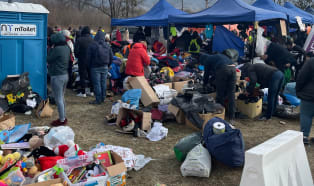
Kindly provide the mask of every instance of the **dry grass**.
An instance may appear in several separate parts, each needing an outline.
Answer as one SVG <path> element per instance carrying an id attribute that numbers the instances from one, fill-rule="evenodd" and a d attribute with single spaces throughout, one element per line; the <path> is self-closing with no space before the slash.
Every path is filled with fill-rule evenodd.
<path id="1" fill-rule="evenodd" d="M 156 160 L 152 161 L 138 172 L 133 171 L 129 172 L 129 177 L 127 181 L 127 185 L 140 186 L 138 185 L 153 186 L 159 183 L 169 185 L 191 185 L 195 186 L 202 185 L 207 185 L 228 186 L 239 185 L 243 168 L 229 168 L 216 161 L 213 162 L 213 169 L 210 178 L 197 178 L 189 177 L 185 178 L 181 176 L 180 169 L 181 163 L 176 160 L 174 155 L 173 148 L 177 141 L 181 138 L 193 132 L 193 131 L 185 126 L 174 123 L 168 123 L 164 125 L 169 129 L 168 138 L 158 142 L 151 142 L 142 138 L 134 138 L 131 136 L 114 132 L 116 126 L 109 126 L 104 123 L 104 116 L 110 112 L 111 106 L 111 102 L 98 106 L 87 104 L 94 98 L 77 98 L 73 92 L 68 91 L 66 98 L 67 105 L 66 109 L 69 125 L 75 132 L 75 140 L 84 150 L 88 150 L 92 146 L 100 142 L 104 143 L 132 148 L 134 153 L 149 156 Z M 245 141 L 246 149 L 253 147 L 278 134 L 288 129 L 295 130 L 299 130 L 299 121 L 286 120 L 287 125 L 280 125 L 278 117 L 269 122 L 256 122 L 252 120 L 238 120 L 235 126 L 240 129 L 243 135 Z M 53 106 L 55 111 L 53 117 L 48 119 L 38 119 L 34 116 L 17 115 L 16 119 L 18 124 L 31 122 L 33 126 L 39 126 L 48 125 L 52 120 L 57 118 L 57 109 Z M 313 176 L 314 164 L 314 147 L 306 147 L 307 152 Z"/>

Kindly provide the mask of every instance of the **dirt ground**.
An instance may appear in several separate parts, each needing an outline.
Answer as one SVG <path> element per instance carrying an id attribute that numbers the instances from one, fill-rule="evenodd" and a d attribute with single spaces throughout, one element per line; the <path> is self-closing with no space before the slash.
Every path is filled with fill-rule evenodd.
<path id="1" fill-rule="evenodd" d="M 98 106 L 87 104 L 94 98 L 79 98 L 71 91 L 67 91 L 66 96 L 66 111 L 68 120 L 68 124 L 74 131 L 76 135 L 74 140 L 85 150 L 89 150 L 89 148 L 100 142 L 107 144 L 122 146 L 132 148 L 135 154 L 143 154 L 156 160 L 152 161 L 141 170 L 137 172 L 134 171 L 128 172 L 129 176 L 127 180 L 127 185 L 137 186 L 141 185 L 150 186 L 155 186 L 156 184 L 177 185 L 187 186 L 191 185 L 196 186 L 200 185 L 227 186 L 239 185 L 242 173 L 242 168 L 230 168 L 214 160 L 211 174 L 209 178 L 185 177 L 181 177 L 180 168 L 181 163 L 176 160 L 173 150 L 174 145 L 183 137 L 193 132 L 193 130 L 177 123 L 166 123 L 163 125 L 169 129 L 167 138 L 158 142 L 151 142 L 144 138 L 137 138 L 124 134 L 115 133 L 116 126 L 109 126 L 104 123 L 104 116 L 110 113 L 111 105 L 110 101 Z M 299 121 L 285 120 L 274 118 L 268 122 L 261 122 L 250 120 L 236 120 L 236 127 L 240 129 L 243 135 L 245 143 L 245 148 L 249 149 L 286 130 L 299 130 Z M 41 126 L 48 125 L 53 120 L 57 118 L 57 111 L 55 106 L 53 106 L 55 111 L 52 118 L 44 119 L 38 119 L 34 116 L 17 115 L 16 120 L 16 124 L 30 123 L 34 126 Z M 313 176 L 314 170 L 314 145 L 305 148 L 306 149 Z M 279 121 L 284 121 L 288 123 L 285 125 L 280 124 Z"/>

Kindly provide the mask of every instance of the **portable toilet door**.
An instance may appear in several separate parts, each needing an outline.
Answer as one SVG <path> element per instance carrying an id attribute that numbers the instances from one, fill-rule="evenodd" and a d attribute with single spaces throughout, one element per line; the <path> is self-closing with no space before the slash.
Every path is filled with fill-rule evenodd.
<path id="1" fill-rule="evenodd" d="M 39 4 L 21 3 L 14 3 L 0 2 L 0 25 L 1 29 L 0 34 L 0 86 L 3 80 L 9 75 L 21 74 L 24 72 L 29 72 L 30 83 L 33 91 L 38 93 L 42 98 L 46 99 L 47 95 L 47 67 L 46 63 L 47 51 L 47 17 L 49 12 L 46 8 Z"/>

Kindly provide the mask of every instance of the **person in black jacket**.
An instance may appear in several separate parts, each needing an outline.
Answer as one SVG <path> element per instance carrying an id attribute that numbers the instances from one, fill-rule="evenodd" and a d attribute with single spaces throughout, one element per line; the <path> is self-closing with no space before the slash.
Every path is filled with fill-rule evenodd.
<path id="1" fill-rule="evenodd" d="M 81 32 L 81 36 L 79 38 L 75 43 L 75 47 L 74 51 L 75 55 L 78 59 L 79 72 L 80 78 L 80 84 L 81 88 L 80 93 L 76 96 L 82 97 L 86 97 L 86 87 L 87 89 L 86 81 L 89 77 L 90 79 L 90 70 L 88 69 L 87 62 L 87 50 L 89 46 L 93 41 L 93 40 L 90 35 L 90 28 L 87 26 L 83 28 Z M 91 88 L 91 92 L 93 91 L 92 88 L 92 87 L 90 82 L 89 88 Z"/>
<path id="2" fill-rule="evenodd" d="M 259 63 L 257 64 L 247 64 L 243 67 L 242 71 L 244 75 L 248 77 L 250 81 L 247 90 L 248 95 L 252 95 L 257 82 L 261 85 L 261 88 L 268 88 L 268 102 L 266 115 L 261 117 L 260 120 L 267 120 L 271 118 L 274 113 L 275 112 L 278 101 L 278 96 L 284 82 L 284 76 L 282 72 L 274 67 L 264 64 Z"/>
<path id="3" fill-rule="evenodd" d="M 284 73 L 285 73 L 286 69 L 290 68 L 290 66 L 295 65 L 296 65 L 297 62 L 293 55 L 288 51 L 288 49 L 279 44 L 272 42 L 267 48 L 266 55 L 262 56 L 262 59 L 265 60 L 266 63 L 270 65 L 271 65 L 273 62 L 275 66 Z M 286 79 L 286 83 L 290 81 L 290 79 Z M 287 77 L 291 77 L 291 73 L 290 75 Z"/>
<path id="4" fill-rule="evenodd" d="M 301 132 L 302 130 L 304 138 L 303 140 L 305 144 L 309 144 L 309 136 L 311 129 L 312 124 L 312 120 L 314 116 L 314 63 L 314 58 L 309 59 L 311 60 L 306 61 L 299 73 L 296 83 L 296 92 L 297 96 L 301 99 L 300 118 Z M 313 138 L 310 140 L 314 142 Z"/>
<path id="5" fill-rule="evenodd" d="M 194 56 L 199 56 L 199 60 L 202 65 L 204 65 L 204 69 L 203 86 L 206 86 L 209 80 L 209 76 L 215 76 L 216 82 L 216 101 L 222 105 L 224 105 L 225 98 L 228 98 L 228 106 L 229 110 L 228 114 L 228 118 L 231 122 L 234 118 L 235 110 L 235 100 L 236 78 L 236 70 L 235 66 L 231 60 L 226 56 L 222 54 L 218 54 L 210 55 L 203 53 L 198 54 L 194 54 Z"/>
<path id="6" fill-rule="evenodd" d="M 90 44 L 87 54 L 87 63 L 91 70 L 91 76 L 93 84 L 96 100 L 92 102 L 89 103 L 92 104 L 99 104 L 103 103 L 106 97 L 106 84 L 107 80 L 108 66 L 111 65 L 113 58 L 113 54 L 111 49 L 109 45 L 106 43 L 105 38 L 105 33 L 101 31 L 98 31 L 94 39 L 94 42 Z"/>

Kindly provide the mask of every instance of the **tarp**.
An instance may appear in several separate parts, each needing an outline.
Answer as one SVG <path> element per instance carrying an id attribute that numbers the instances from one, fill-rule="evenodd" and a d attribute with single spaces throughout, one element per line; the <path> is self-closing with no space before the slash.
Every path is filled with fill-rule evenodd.
<path id="1" fill-rule="evenodd" d="M 311 22 L 311 20 L 307 18 L 303 18 L 304 17 L 300 14 L 294 11 L 281 6 L 278 4 L 277 4 L 271 0 L 258 0 L 252 5 L 256 7 L 265 9 L 274 11 L 283 13 L 287 15 L 290 23 L 296 23 L 296 18 L 294 17 L 298 16 L 302 17 L 302 21 L 303 23 L 307 23 L 307 24 Z"/>
<path id="2" fill-rule="evenodd" d="M 313 16 L 314 14 L 314 9 L 311 7 L 307 7 L 306 10 L 306 12 L 311 13 Z"/>
<path id="3" fill-rule="evenodd" d="M 175 15 L 188 14 L 184 12 L 175 8 L 169 3 L 165 0 L 161 0 L 153 6 L 148 12 L 143 15 L 136 17 L 132 18 L 120 19 L 112 19 L 111 21 L 111 25 L 114 26 L 167 26 L 168 24 L 168 16 L 171 15 Z"/>
<path id="4" fill-rule="evenodd" d="M 287 19 L 286 15 L 281 13 L 258 8 L 250 5 L 246 3 L 241 0 L 218 0 L 213 6 L 202 11 L 197 13 L 186 15 L 179 15 L 175 16 L 171 15 L 169 17 L 169 23 L 186 24 L 194 24 L 201 23 L 205 24 L 210 23 L 233 23 L 250 22 L 267 20 L 274 19 Z"/>
<path id="5" fill-rule="evenodd" d="M 284 7 L 285 7 L 298 13 L 299 15 L 300 13 L 300 18 L 301 16 L 303 21 L 303 18 L 309 20 L 309 24 L 314 24 L 314 15 L 311 14 L 305 11 L 300 9 L 291 3 L 290 2 L 286 2 L 284 5 Z M 306 23 L 305 21 L 304 23 Z"/>
<path id="6" fill-rule="evenodd" d="M 244 56 L 244 42 L 232 32 L 231 32 L 223 26 L 217 26 L 215 32 L 215 34 L 213 40 L 213 46 L 212 50 L 215 52 L 220 52 L 220 53 L 227 49 L 235 49 L 239 52 L 239 56 Z"/>

